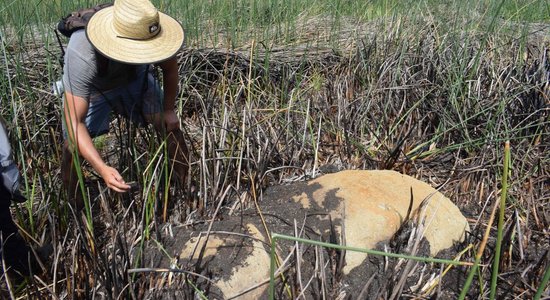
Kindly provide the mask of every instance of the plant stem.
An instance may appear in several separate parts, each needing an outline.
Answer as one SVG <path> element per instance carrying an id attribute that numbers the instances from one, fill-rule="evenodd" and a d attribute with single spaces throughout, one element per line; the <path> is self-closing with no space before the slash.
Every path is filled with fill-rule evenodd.
<path id="1" fill-rule="evenodd" d="M 504 151 L 504 161 L 502 179 L 502 189 L 500 201 L 500 207 L 498 223 L 497 232 L 497 238 L 495 250 L 495 258 L 493 264 L 493 266 L 491 282 L 490 299 L 495 299 L 498 276 L 501 249 L 503 236 L 504 218 L 506 201 L 508 185 L 508 172 L 510 160 L 510 146 L 509 141 L 506 141 Z"/>
<path id="2" fill-rule="evenodd" d="M 503 217 L 503 208 L 504 210 L 503 197 L 505 200 L 507 189 L 507 177 L 509 157 L 510 155 L 509 150 L 509 144 L 508 140 L 505 144 L 504 169 L 503 171 L 505 175 L 503 175 L 503 190 L 501 196 L 500 203 L 496 202 L 493 208 L 489 220 L 488 225 L 481 244 L 476 256 L 473 268 L 470 271 L 463 287 L 460 295 L 458 299 L 463 300 L 465 297 L 468 291 L 474 276 L 479 266 L 479 264 L 487 242 L 496 211 L 497 206 L 500 206 L 499 225 L 500 225 L 501 214 Z"/>

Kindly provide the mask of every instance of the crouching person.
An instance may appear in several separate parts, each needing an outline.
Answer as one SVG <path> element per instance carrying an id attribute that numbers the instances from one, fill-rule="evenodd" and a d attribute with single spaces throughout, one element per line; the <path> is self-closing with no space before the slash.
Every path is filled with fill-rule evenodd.
<path id="1" fill-rule="evenodd" d="M 0 116 L 0 218 L 0 256 L 2 260 L 0 266 L 0 274 L 20 278 L 28 276 L 37 271 L 37 264 L 34 256 L 30 248 L 25 241 L 20 235 L 17 227 L 12 218 L 10 210 L 10 206 L 12 202 L 23 202 L 27 199 L 19 192 L 19 183 L 20 173 L 12 158 L 10 145 L 4 120 Z"/>
<path id="2" fill-rule="evenodd" d="M 138 125 L 152 124 L 161 136 L 166 139 L 175 173 L 183 186 L 188 172 L 188 152 L 180 126 L 180 121 L 175 112 L 175 103 L 178 93 L 179 75 L 176 54 L 183 44 L 184 33 L 180 24 L 173 18 L 160 12 L 147 0 L 115 0 L 113 6 L 101 9 L 92 16 L 85 29 L 78 30 L 72 33 L 66 50 L 63 74 L 63 86 L 65 90 L 63 107 L 65 139 L 62 167 L 62 177 L 70 199 L 80 210 L 83 206 L 83 198 L 76 174 L 76 155 L 83 157 L 103 179 L 107 187 L 116 192 L 127 192 L 131 188 L 123 178 L 118 170 L 105 162 L 92 142 L 92 138 L 108 132 L 112 112 L 124 117 Z M 162 89 L 150 71 L 152 65 L 160 67 L 162 71 L 163 84 Z"/>

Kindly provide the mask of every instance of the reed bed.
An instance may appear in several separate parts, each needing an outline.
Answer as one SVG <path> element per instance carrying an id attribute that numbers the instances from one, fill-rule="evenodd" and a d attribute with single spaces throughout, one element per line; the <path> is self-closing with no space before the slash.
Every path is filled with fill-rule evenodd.
<path id="1" fill-rule="evenodd" d="M 61 153 L 61 100 L 51 92 L 51 84 L 60 77 L 59 47 L 51 31 L 52 23 L 40 24 L 9 18 L 21 3 L 14 0 L 11 6 L 2 8 L 0 113 L 13 124 L 12 138 L 30 200 L 13 211 L 30 245 L 53 244 L 55 254 L 42 273 L 29 279 L 14 295 L 30 298 L 142 298 L 165 283 L 161 277 L 128 271 L 146 267 L 144 257 L 148 247 L 164 248 L 161 236 L 173 226 L 191 227 L 234 208 L 247 209 L 262 201 L 261 191 L 269 186 L 310 179 L 327 172 L 345 169 L 392 169 L 426 181 L 453 200 L 469 219 L 473 231 L 462 246 L 461 260 L 474 262 L 481 243 L 486 244 L 476 276 L 466 294 L 473 299 L 546 297 L 549 262 L 550 94 L 549 28 L 544 1 L 532 1 L 530 6 L 511 1 L 488 1 L 453 7 L 426 1 L 398 5 L 391 1 L 346 5 L 345 1 L 253 1 L 225 7 L 191 1 L 183 9 L 170 2 L 160 2 L 158 6 L 181 16 L 188 31 L 188 47 L 180 53 L 181 92 L 178 109 L 192 154 L 191 176 L 195 191 L 188 185 L 169 187 L 167 176 L 169 170 L 161 143 L 150 128 L 134 128 L 122 120 L 116 120 L 111 133 L 95 142 L 109 162 L 121 170 L 127 181 L 136 181 L 141 188 L 127 195 L 116 195 L 106 190 L 91 168 L 83 167 L 91 208 L 87 215 L 74 212 L 65 199 L 59 176 Z M 422 267 L 395 263 L 384 276 L 391 279 L 392 293 L 371 291 L 369 295 L 381 298 L 445 296 L 456 299 L 461 292 L 471 266 L 453 267 L 440 283 L 428 293 L 401 279 Z M 511 148 L 503 221 L 498 230 L 488 222 L 495 202 L 499 202 L 502 186 L 504 145 L 507 140 Z M 197 274 L 183 269 L 179 276 L 184 297 L 207 297 Z M 338 298 L 338 282 L 323 281 L 318 297 Z M 489 293 L 496 248 L 500 249 L 496 291 Z M 31 19 L 44 16 L 39 5 L 35 10 L 20 11 Z M 302 292 L 295 288 L 278 295 L 282 298 L 296 298 Z M 57 1 L 57 15 L 69 8 L 65 1 Z M 170 203 L 168 220 L 162 217 L 164 203 Z M 189 205 L 182 199 L 191 199 L 203 206 Z M 318 248 L 319 257 L 327 256 L 325 248 Z M 287 275 L 300 269 L 288 267 Z M 451 9 L 461 13 L 445 14 Z M 404 14 L 407 8 L 415 15 Z"/>

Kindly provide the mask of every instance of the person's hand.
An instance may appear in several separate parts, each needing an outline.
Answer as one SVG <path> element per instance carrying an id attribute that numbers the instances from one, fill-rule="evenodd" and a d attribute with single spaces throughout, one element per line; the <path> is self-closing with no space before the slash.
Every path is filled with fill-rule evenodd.
<path id="1" fill-rule="evenodd" d="M 122 177 L 116 169 L 109 166 L 105 166 L 100 172 L 100 174 L 108 187 L 113 190 L 117 192 L 122 193 L 126 192 L 130 190 L 130 185 L 126 184 Z"/>
<path id="2" fill-rule="evenodd" d="M 164 117 L 164 121 L 166 128 L 166 132 L 170 132 L 180 127 L 179 120 L 174 110 L 165 110 L 163 115 Z"/>

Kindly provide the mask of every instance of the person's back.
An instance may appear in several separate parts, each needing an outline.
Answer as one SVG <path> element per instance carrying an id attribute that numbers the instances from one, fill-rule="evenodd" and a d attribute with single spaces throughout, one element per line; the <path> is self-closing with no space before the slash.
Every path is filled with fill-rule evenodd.
<path id="1" fill-rule="evenodd" d="M 75 95 L 88 99 L 93 93 L 104 92 L 129 83 L 136 78 L 136 66 L 110 60 L 102 56 L 97 52 L 89 41 L 86 36 L 85 30 L 78 30 L 72 34 L 68 44 L 64 58 L 65 61 L 63 71 L 63 83 L 65 90 Z M 140 68 L 146 68 L 143 64 Z"/>

